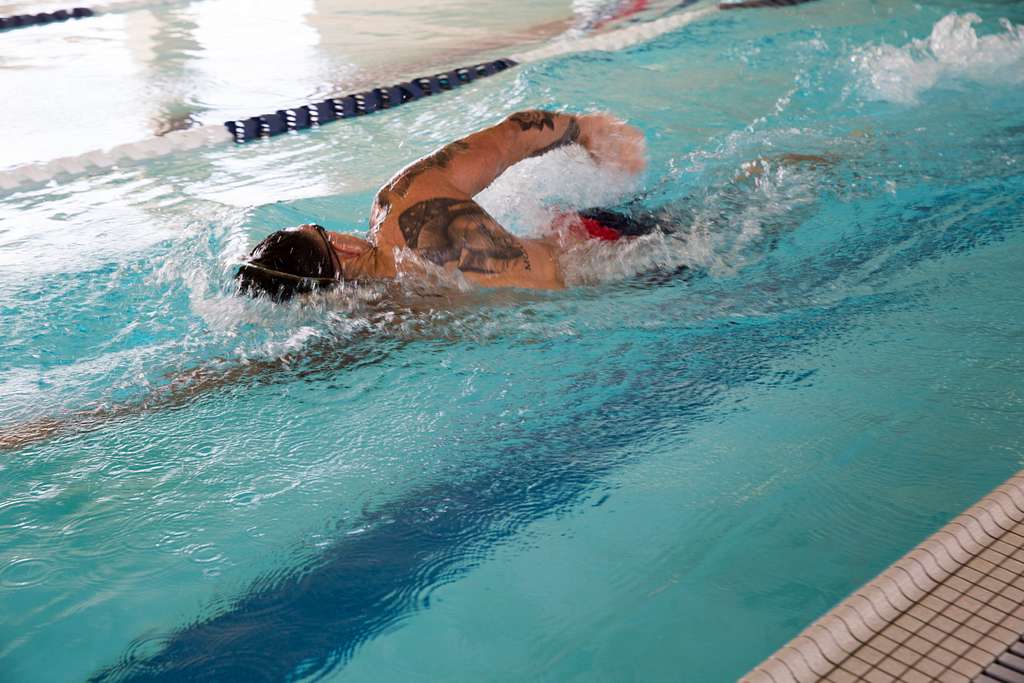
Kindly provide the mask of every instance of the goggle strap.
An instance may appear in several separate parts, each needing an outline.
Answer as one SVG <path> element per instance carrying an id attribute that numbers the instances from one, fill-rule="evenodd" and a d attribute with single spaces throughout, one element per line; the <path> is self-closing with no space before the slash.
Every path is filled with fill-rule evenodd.
<path id="1" fill-rule="evenodd" d="M 335 283 L 339 281 L 337 278 L 330 277 L 308 276 L 300 276 L 290 273 L 283 272 L 250 262 L 243 262 L 240 267 L 254 269 L 277 277 L 281 277 L 295 281 L 307 281 L 323 283 Z"/>

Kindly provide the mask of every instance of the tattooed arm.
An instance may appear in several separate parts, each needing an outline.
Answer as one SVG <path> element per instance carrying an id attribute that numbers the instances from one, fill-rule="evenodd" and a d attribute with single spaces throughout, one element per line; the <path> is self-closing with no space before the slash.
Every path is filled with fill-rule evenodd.
<path id="1" fill-rule="evenodd" d="M 529 110 L 513 114 L 499 124 L 479 131 L 445 146 L 405 168 L 382 188 L 381 193 L 389 201 L 406 197 L 417 185 L 442 185 L 470 197 L 475 196 L 506 170 L 523 159 L 542 155 L 554 149 L 576 143 L 582 145 L 600 163 L 616 165 L 630 172 L 637 172 L 644 167 L 643 133 L 606 114 L 576 115 L 538 110 Z"/>
<path id="2" fill-rule="evenodd" d="M 378 248 L 407 247 L 423 259 L 450 270 L 459 270 L 472 281 L 489 286 L 506 286 L 554 288 L 562 285 L 552 245 L 542 241 L 519 238 L 509 233 L 472 199 L 508 168 L 521 161 L 573 143 L 582 145 L 599 163 L 612 163 L 634 172 L 643 167 L 643 133 L 605 114 L 579 116 L 536 110 L 515 113 L 502 122 L 447 145 L 402 170 L 382 188 L 375 199 L 371 217 L 372 237 Z"/>
<path id="3" fill-rule="evenodd" d="M 479 193 L 511 166 L 527 158 L 539 156 L 558 148 L 572 144 L 585 142 L 581 125 L 586 126 L 585 117 L 538 110 L 530 110 L 513 114 L 499 124 L 473 134 L 454 144 L 461 145 L 461 153 L 448 165 L 449 179 L 456 188 L 470 196 Z"/>

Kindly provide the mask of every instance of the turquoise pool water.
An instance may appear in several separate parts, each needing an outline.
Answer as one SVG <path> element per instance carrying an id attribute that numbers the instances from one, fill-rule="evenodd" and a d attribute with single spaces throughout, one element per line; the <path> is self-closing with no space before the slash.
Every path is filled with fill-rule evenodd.
<path id="1" fill-rule="evenodd" d="M 719 14 L 625 52 L 573 55 L 535 64 L 402 109 L 261 143 L 188 153 L 0 196 L 0 426 L 64 416 L 75 428 L 0 454 L 0 681 L 143 680 L 519 681 L 734 680 L 847 594 L 1021 466 L 1024 405 L 1024 173 L 1024 9 L 1018 4 L 850 1 Z M 599 172 L 574 153 L 553 154 L 510 172 L 480 198 L 485 207 L 519 234 L 539 231 L 555 206 L 613 205 L 641 193 L 646 208 L 668 207 L 681 236 L 574 255 L 567 264 L 578 287 L 548 294 L 466 290 L 459 282 L 411 283 L 401 292 L 343 290 L 308 305 L 275 306 L 231 296 L 231 267 L 264 233 L 302 221 L 362 232 L 373 190 L 400 166 L 439 145 L 524 107 L 614 111 L 648 133 L 651 165 L 637 183 Z M 222 388 L 192 393 L 162 408 L 88 416 L 81 411 L 143 402 L 200 367 L 208 374 L 256 367 Z M 828 165 L 769 165 L 763 177 L 738 181 L 744 161 L 788 153 L 827 155 Z M 174 39 L 210 1 L 171 10 Z M 216 123 L 219 109 L 195 106 L 197 120 Z M 186 43 L 180 61 L 208 52 Z"/>

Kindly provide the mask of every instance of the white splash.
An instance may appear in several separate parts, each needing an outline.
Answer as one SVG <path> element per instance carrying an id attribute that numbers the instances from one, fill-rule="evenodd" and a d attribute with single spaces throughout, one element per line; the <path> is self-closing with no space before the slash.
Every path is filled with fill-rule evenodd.
<path id="1" fill-rule="evenodd" d="M 915 105 L 920 94 L 945 79 L 963 79 L 986 83 L 1021 83 L 1024 79 L 1024 26 L 1014 25 L 1006 19 L 1000 20 L 1004 32 L 980 37 L 973 28 L 983 20 L 973 12 L 961 15 L 954 12 L 947 15 L 935 24 L 929 37 L 924 40 L 914 40 L 901 48 L 883 44 L 859 49 L 851 59 L 861 74 L 864 91 L 868 98 Z"/>
<path id="2" fill-rule="evenodd" d="M 528 159 L 512 167 L 474 199 L 502 225 L 513 232 L 530 236 L 538 236 L 547 232 L 551 224 L 555 206 L 573 209 L 613 205 L 637 189 L 637 179 L 622 172 L 601 167 L 593 163 L 582 148 L 569 146 L 534 159 Z"/>

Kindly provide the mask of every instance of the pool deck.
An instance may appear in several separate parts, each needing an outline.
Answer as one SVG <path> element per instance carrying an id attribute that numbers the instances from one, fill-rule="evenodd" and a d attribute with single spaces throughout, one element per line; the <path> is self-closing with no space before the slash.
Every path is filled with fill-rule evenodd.
<path id="1" fill-rule="evenodd" d="M 871 683 L 940 681 L 946 683 L 1024 683 L 1024 642 L 1019 642 L 1024 631 L 1024 470 L 1008 480 L 804 630 L 790 642 L 741 679 L 741 683 L 851 683 L 858 680 Z"/>

